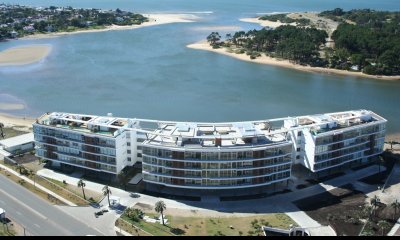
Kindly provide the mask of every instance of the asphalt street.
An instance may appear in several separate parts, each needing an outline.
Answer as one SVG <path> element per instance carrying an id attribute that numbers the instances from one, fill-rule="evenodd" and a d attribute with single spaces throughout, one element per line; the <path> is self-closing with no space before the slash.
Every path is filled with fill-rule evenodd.
<path id="1" fill-rule="evenodd" d="M 0 208 L 3 208 L 6 212 L 6 216 L 15 221 L 26 229 L 26 235 L 43 236 L 70 236 L 103 235 L 95 229 L 94 229 L 89 226 L 90 222 L 82 222 L 70 216 L 24 188 L 8 179 L 4 176 L 0 174 Z"/>

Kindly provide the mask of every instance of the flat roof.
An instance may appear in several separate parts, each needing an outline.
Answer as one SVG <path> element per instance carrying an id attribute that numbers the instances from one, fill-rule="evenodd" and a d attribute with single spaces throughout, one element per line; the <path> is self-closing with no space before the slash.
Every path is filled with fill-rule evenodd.
<path id="1" fill-rule="evenodd" d="M 290 130 L 307 127 L 315 133 L 323 133 L 334 130 L 338 128 L 347 128 L 376 121 L 387 122 L 384 118 L 371 111 L 362 109 L 340 112 L 328 113 L 309 115 L 252 121 L 209 123 L 211 122 L 185 122 L 130 118 L 113 117 L 112 114 L 105 116 L 52 112 L 45 114 L 37 119 L 36 124 L 46 125 L 94 134 L 105 135 L 115 137 L 125 130 L 134 130 L 141 134 L 145 134 L 148 141 L 156 144 L 169 145 L 181 145 L 182 143 L 194 146 L 203 143 L 211 146 L 213 140 L 215 145 L 222 145 L 218 139 L 229 140 L 223 142 L 224 146 L 249 144 L 249 139 L 256 139 L 262 143 L 269 142 L 273 143 L 286 141 L 286 133 Z M 276 122 L 279 122 L 280 127 L 276 127 Z M 147 128 L 141 126 L 151 126 Z"/>
<path id="2" fill-rule="evenodd" d="M 29 133 L 25 134 L 9 138 L 5 139 L 0 141 L 0 145 L 4 146 L 4 148 L 8 148 L 26 144 L 29 143 L 34 142 L 34 134 L 32 133 Z"/>

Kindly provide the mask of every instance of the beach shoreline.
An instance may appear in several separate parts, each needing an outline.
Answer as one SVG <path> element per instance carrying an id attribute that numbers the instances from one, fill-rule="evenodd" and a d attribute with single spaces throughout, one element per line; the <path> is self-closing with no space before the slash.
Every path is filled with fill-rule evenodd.
<path id="1" fill-rule="evenodd" d="M 261 64 L 277 66 L 308 72 L 331 74 L 350 76 L 356 77 L 377 79 L 382 80 L 400 80 L 400 76 L 388 76 L 372 75 L 368 75 L 364 73 L 358 72 L 353 72 L 345 70 L 333 69 L 328 68 L 316 67 L 305 66 L 297 64 L 292 63 L 288 60 L 281 60 L 263 55 L 254 59 L 250 59 L 250 56 L 246 55 L 245 53 L 241 54 L 237 54 L 232 52 L 228 52 L 226 48 L 222 47 L 217 49 L 212 48 L 207 41 L 204 40 L 202 41 L 187 45 L 186 47 L 193 49 L 215 52 L 221 54 L 235 58 L 244 61 Z"/>
<path id="2" fill-rule="evenodd" d="M 141 14 L 149 19 L 149 22 L 144 22 L 139 25 L 131 25 L 123 26 L 115 25 L 107 26 L 103 28 L 99 29 L 95 29 L 81 30 L 70 32 L 59 32 L 43 34 L 42 33 L 38 34 L 31 35 L 25 36 L 18 39 L 38 39 L 51 38 L 63 36 L 79 34 L 86 33 L 90 33 L 111 31 L 128 30 L 140 28 L 165 24 L 174 23 L 187 23 L 196 21 L 198 17 L 192 14 L 161 14 L 156 13 L 152 14 Z"/>
<path id="3" fill-rule="evenodd" d="M 32 128 L 32 124 L 36 121 L 36 118 L 30 117 L 23 117 L 17 116 L 10 114 L 2 112 L 0 112 L 0 123 L 3 123 L 5 128 L 8 128 L 17 127 L 29 129 Z"/>

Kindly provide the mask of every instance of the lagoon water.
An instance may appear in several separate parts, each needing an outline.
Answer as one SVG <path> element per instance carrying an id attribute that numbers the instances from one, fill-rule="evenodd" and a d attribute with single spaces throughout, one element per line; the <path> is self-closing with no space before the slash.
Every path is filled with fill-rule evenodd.
<path id="1" fill-rule="evenodd" d="M 382 10 L 400 10 L 399 0 L 376 1 L 354 0 L 314 0 L 310 1 L 286 0 L 251 0 L 247 1 L 231 0 L 100 0 L 67 0 L 62 2 L 54 0 L 9 0 L 5 3 L 38 6 L 70 6 L 74 7 L 112 9 L 118 8 L 141 13 L 190 13 L 200 18 L 194 23 L 177 23 L 130 30 L 79 34 L 45 39 L 8 41 L 0 43 L 0 49 L 29 44 L 51 44 L 53 49 L 50 55 L 41 63 L 20 67 L 0 67 L 0 102 L 22 103 L 26 107 L 22 110 L 7 110 L 8 113 L 23 116 L 38 116 L 44 112 L 58 111 L 105 115 L 111 111 L 115 116 L 188 121 L 232 121 L 251 120 L 357 109 L 371 109 L 389 120 L 388 127 L 389 132 L 400 132 L 400 81 L 389 81 L 304 72 L 283 68 L 245 62 L 215 53 L 186 48 L 187 44 L 202 40 L 212 31 L 218 31 L 223 35 L 229 32 L 214 27 L 234 27 L 245 30 L 262 28 L 256 24 L 240 22 L 239 18 L 254 16 L 261 13 L 301 11 L 320 11 L 340 7 L 347 10 L 358 8 L 370 8 Z"/>

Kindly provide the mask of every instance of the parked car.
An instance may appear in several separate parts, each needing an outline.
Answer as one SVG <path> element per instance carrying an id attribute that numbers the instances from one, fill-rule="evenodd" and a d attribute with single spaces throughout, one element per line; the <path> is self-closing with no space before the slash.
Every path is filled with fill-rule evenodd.
<path id="1" fill-rule="evenodd" d="M 141 196 L 137 193 L 131 192 L 130 195 L 132 198 L 138 198 Z"/>

